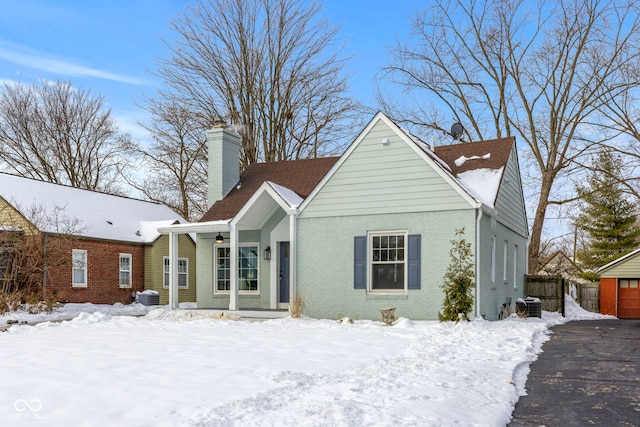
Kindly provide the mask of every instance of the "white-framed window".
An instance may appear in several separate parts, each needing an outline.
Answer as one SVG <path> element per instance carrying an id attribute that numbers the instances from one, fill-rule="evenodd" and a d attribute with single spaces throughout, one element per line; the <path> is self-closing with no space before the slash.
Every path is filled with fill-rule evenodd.
<path id="1" fill-rule="evenodd" d="M 132 288 L 132 255 L 130 254 L 121 253 L 119 257 L 119 284 L 120 288 Z"/>
<path id="2" fill-rule="evenodd" d="M 491 246 L 491 282 L 495 284 L 496 276 L 496 237 L 492 235 Z"/>
<path id="3" fill-rule="evenodd" d="M 188 288 L 188 258 L 178 258 L 178 266 L 177 270 L 178 274 L 178 288 Z M 169 288 L 169 273 L 170 261 L 168 255 L 163 258 L 163 288 Z"/>
<path id="4" fill-rule="evenodd" d="M 368 253 L 370 266 L 369 283 L 368 291 L 373 292 L 407 292 L 407 265 L 406 261 L 407 247 L 407 232 L 389 232 L 381 233 L 369 233 L 368 243 L 369 247 Z"/>
<path id="5" fill-rule="evenodd" d="M 503 280 L 506 284 L 507 280 L 508 270 L 507 271 L 508 265 L 508 241 L 504 240 L 503 251 Z"/>
<path id="6" fill-rule="evenodd" d="M 255 294 L 259 293 L 259 245 L 256 243 L 241 243 L 238 248 L 238 292 L 244 294 Z M 219 294 L 228 294 L 230 291 L 230 281 L 231 277 L 230 262 L 230 248 L 228 244 L 214 245 L 214 263 L 215 267 L 214 272 L 214 293 Z"/>
<path id="7" fill-rule="evenodd" d="M 87 287 L 87 250 L 73 249 L 72 252 L 72 287 Z"/>
<path id="8" fill-rule="evenodd" d="M 517 276 L 518 265 L 518 261 L 517 263 L 518 257 L 518 246 L 514 244 L 513 257 L 513 284 L 514 288 L 517 288 L 518 281 L 517 280 L 518 274 Z"/>
<path id="9" fill-rule="evenodd" d="M 637 289 L 639 286 L 640 280 L 636 279 L 619 279 L 619 287 L 622 288 L 630 288 Z"/>
<path id="10" fill-rule="evenodd" d="M 230 290 L 230 246 L 216 246 L 215 251 L 215 272 L 214 289 L 215 293 L 228 293 Z"/>

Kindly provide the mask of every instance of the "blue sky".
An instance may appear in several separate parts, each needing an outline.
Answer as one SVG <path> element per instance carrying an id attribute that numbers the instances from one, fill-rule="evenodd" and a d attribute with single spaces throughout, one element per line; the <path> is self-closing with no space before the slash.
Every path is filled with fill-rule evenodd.
<path id="1" fill-rule="evenodd" d="M 96 2 L 84 0 L 21 0 L 2 2 L 0 17 L 0 81 L 19 81 L 27 85 L 41 79 L 71 81 L 74 86 L 103 95 L 123 129 L 131 131 L 134 136 L 141 136 L 135 122 L 144 118 L 144 112 L 134 104 L 144 94 L 152 95 L 161 82 L 149 72 L 157 67 L 157 58 L 168 55 L 162 40 L 173 38 L 168 22 L 192 2 L 185 0 L 113 0 Z M 322 16 L 333 24 L 342 26 L 340 36 L 346 43 L 344 54 L 352 57 L 348 69 L 353 75 L 351 82 L 353 96 L 370 105 L 374 98 L 374 77 L 379 68 L 387 63 L 387 47 L 408 34 L 410 19 L 419 0 L 324 0 Z"/>

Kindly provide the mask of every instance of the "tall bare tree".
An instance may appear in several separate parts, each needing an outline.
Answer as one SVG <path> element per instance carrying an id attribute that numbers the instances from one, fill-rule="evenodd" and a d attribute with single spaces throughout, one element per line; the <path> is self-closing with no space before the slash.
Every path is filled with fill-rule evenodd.
<path id="1" fill-rule="evenodd" d="M 466 139 L 481 139 L 513 135 L 526 144 L 532 165 L 536 172 L 538 198 L 532 227 L 529 254 L 529 269 L 534 272 L 537 265 L 546 213 L 549 205 L 560 205 L 571 199 L 560 185 L 595 147 L 607 144 L 616 145 L 615 137 L 625 130 L 611 128 L 611 103 L 624 100 L 626 105 L 636 103 L 640 80 L 640 6 L 637 2 L 612 0 L 559 0 L 534 2 L 521 0 L 437 0 L 430 9 L 416 13 L 411 40 L 394 47 L 392 65 L 386 68 L 387 77 L 401 86 L 416 102 L 413 116 L 401 107 L 390 113 L 400 120 L 404 114 L 410 123 L 430 129 L 446 129 L 452 118 L 466 124 Z M 623 123 L 628 111 L 618 107 L 618 122 Z"/>
<path id="2" fill-rule="evenodd" d="M 74 88 L 70 82 L 41 82 L 29 86 L 5 83 L 0 94 L 0 167 L 21 176 L 92 190 L 116 192 L 118 188 L 116 169 L 120 152 L 119 145 L 127 136 L 120 132 L 102 96 L 95 96 L 89 91 Z"/>
<path id="3" fill-rule="evenodd" d="M 182 106 L 196 116 L 204 118 L 207 128 L 220 121 L 234 125 L 242 137 L 242 166 L 259 161 L 271 161 L 319 156 L 335 150 L 335 143 L 341 140 L 346 129 L 346 121 L 357 105 L 346 96 L 347 77 L 343 71 L 345 61 L 336 47 L 338 30 L 319 18 L 320 4 L 299 0 L 198 0 L 173 22 L 172 28 L 178 36 L 176 42 L 169 47 L 173 55 L 161 62 L 158 72 L 168 87 L 158 96 L 178 100 Z"/>
<path id="4" fill-rule="evenodd" d="M 186 219 L 192 221 L 198 220 L 207 209 L 207 152 L 206 137 L 202 130 L 204 126 L 201 117 L 192 114 L 176 101 L 167 99 L 148 99 L 145 108 L 151 115 L 150 123 L 140 123 L 150 134 L 153 141 L 149 143 L 132 142 L 127 145 L 127 152 L 131 154 L 130 160 L 138 160 L 146 172 L 144 176 L 128 173 L 122 173 L 128 183 L 138 190 L 148 199 L 165 204 Z M 130 168 L 129 172 L 136 169 Z"/>

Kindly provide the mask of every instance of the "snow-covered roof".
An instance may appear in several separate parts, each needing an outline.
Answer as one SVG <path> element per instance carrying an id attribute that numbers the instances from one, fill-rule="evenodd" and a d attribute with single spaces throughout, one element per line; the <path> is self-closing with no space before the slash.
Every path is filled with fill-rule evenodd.
<path id="1" fill-rule="evenodd" d="M 283 186 L 274 183 L 270 181 L 267 181 L 268 183 L 289 206 L 293 208 L 297 208 L 303 201 L 304 199 L 298 195 L 292 190 Z"/>
<path id="2" fill-rule="evenodd" d="M 158 227 L 186 221 L 168 207 L 162 204 L 75 188 L 63 185 L 49 183 L 4 173 L 0 173 L 0 196 L 10 204 L 41 231 L 50 233 L 71 232 L 76 236 L 137 243 L 151 243 L 159 237 Z"/>
<path id="3" fill-rule="evenodd" d="M 459 167 L 461 166 L 469 160 L 489 159 L 491 157 L 491 153 L 487 153 L 481 156 L 476 155 L 469 157 L 467 157 L 463 155 L 454 161 L 455 165 Z"/>
<path id="4" fill-rule="evenodd" d="M 622 262 L 630 258 L 635 256 L 640 253 L 640 248 L 638 248 L 633 251 L 614 260 L 601 267 L 596 270 L 597 273 L 601 273 Z"/>
<path id="5" fill-rule="evenodd" d="M 445 171 L 475 200 L 493 209 L 513 142 L 511 137 L 487 141 L 472 142 L 432 147 L 402 127 L 397 126 L 403 133 Z"/>
<path id="6" fill-rule="evenodd" d="M 499 188 L 502 176 L 503 168 L 495 169 L 482 168 L 478 169 L 474 169 L 458 174 L 457 178 L 462 185 L 475 199 L 488 206 L 493 208 Z"/>

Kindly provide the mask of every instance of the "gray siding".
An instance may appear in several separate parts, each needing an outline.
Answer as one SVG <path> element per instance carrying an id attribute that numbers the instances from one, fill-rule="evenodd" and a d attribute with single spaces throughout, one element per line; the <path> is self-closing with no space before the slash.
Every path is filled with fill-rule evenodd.
<path id="1" fill-rule="evenodd" d="M 304 209 L 300 216 L 302 218 L 370 214 L 380 214 L 453 210 L 469 208 L 469 203 L 436 172 L 384 122 L 380 120 L 374 125 L 369 133 L 364 137 L 334 174 Z M 389 138 L 389 143 L 385 145 L 381 143 L 384 138 Z"/>
<path id="2" fill-rule="evenodd" d="M 507 303 L 513 311 L 517 298 L 523 298 L 526 261 L 526 239 L 505 226 L 499 222 L 494 222 L 489 215 L 484 214 L 481 220 L 480 247 L 480 267 L 479 279 L 482 286 L 480 290 L 480 315 L 487 320 L 497 320 L 503 303 Z M 496 239 L 496 246 L 495 281 L 491 281 L 491 242 L 494 235 Z M 507 240 L 507 253 L 506 280 L 504 280 L 505 273 L 504 264 L 504 244 Z M 518 259 L 514 262 L 513 255 L 514 245 L 518 245 Z M 514 284 L 514 265 L 517 269 Z"/>
<path id="3" fill-rule="evenodd" d="M 497 198 L 495 206 L 498 216 L 498 221 L 525 238 L 528 234 L 528 228 L 524 203 L 521 180 L 518 162 L 517 154 L 514 146 L 512 150 L 506 167 Z"/>

